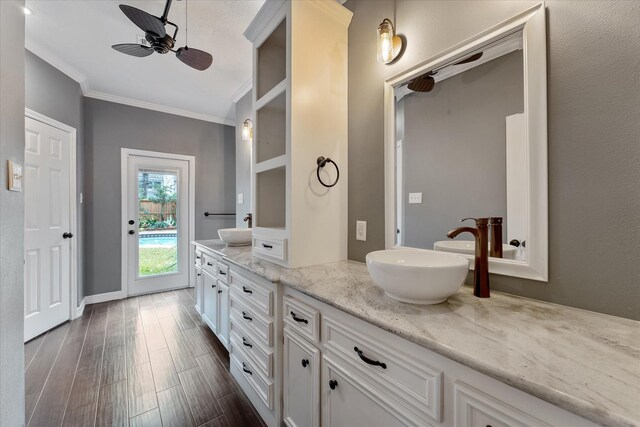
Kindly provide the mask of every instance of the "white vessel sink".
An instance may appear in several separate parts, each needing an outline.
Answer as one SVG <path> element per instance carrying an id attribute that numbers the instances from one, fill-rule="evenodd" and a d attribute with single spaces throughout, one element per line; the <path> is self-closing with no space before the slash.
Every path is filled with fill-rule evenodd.
<path id="1" fill-rule="evenodd" d="M 252 236 L 252 229 L 248 228 L 228 228 L 224 229 L 219 229 L 218 232 L 220 239 L 229 246 L 245 246 L 251 244 Z"/>
<path id="2" fill-rule="evenodd" d="M 438 241 L 434 243 L 434 250 L 468 255 L 475 255 L 475 241 L 455 240 L 446 240 L 442 241 Z M 511 245 L 503 244 L 503 259 L 515 259 L 517 252 L 517 248 Z"/>
<path id="3" fill-rule="evenodd" d="M 389 250 L 377 251 L 367 254 L 366 259 L 368 270 L 375 284 L 383 290 L 390 297 L 403 302 L 418 304 L 437 304 L 443 302 L 461 287 L 468 273 L 469 261 L 465 258 L 458 255 L 419 249 L 393 249 Z"/>

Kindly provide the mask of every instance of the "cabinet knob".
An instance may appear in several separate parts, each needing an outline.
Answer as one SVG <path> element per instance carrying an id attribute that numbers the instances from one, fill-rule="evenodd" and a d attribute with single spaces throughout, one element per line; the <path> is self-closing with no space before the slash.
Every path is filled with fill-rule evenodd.
<path id="1" fill-rule="evenodd" d="M 303 367 L 306 368 L 309 364 L 309 360 L 307 359 L 302 359 L 302 361 L 301 362 Z"/>
<path id="2" fill-rule="evenodd" d="M 335 380 L 330 380 L 329 382 L 329 386 L 331 390 L 335 390 L 336 386 L 337 388 L 338 382 Z"/>
<path id="3" fill-rule="evenodd" d="M 135 231 L 133 230 L 130 230 L 129 229 L 128 234 L 132 235 L 135 234 Z"/>
<path id="4" fill-rule="evenodd" d="M 214 288 L 217 286 L 214 284 L 212 284 L 211 287 Z"/>
<path id="5" fill-rule="evenodd" d="M 218 290 L 218 294 L 221 294 L 222 292 L 222 290 Z"/>

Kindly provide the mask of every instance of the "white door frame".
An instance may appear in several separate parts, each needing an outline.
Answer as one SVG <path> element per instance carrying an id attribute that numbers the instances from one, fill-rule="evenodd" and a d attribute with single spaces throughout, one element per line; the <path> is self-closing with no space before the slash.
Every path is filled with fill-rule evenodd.
<path id="1" fill-rule="evenodd" d="M 25 117 L 38 121 L 63 131 L 69 133 L 70 137 L 70 169 L 69 173 L 70 181 L 70 231 L 77 239 L 69 239 L 70 247 L 70 290 L 69 319 L 72 320 L 78 317 L 82 312 L 81 308 L 82 304 L 78 304 L 77 276 L 78 256 L 78 247 L 77 242 L 80 237 L 77 232 L 77 165 L 76 161 L 77 139 L 77 130 L 74 128 L 37 112 L 25 107 Z"/>
<path id="2" fill-rule="evenodd" d="M 126 298 L 128 295 L 128 261 L 129 257 L 128 232 L 129 227 L 128 222 L 128 214 L 124 208 L 127 204 L 128 190 L 128 161 L 130 156 L 141 156 L 175 160 L 187 161 L 189 166 L 188 202 L 189 210 L 188 222 L 189 226 L 188 240 L 190 244 L 195 238 L 195 156 L 184 155 L 135 149 L 121 148 L 121 298 Z M 192 267 L 194 264 L 194 252 L 189 249 L 188 281 L 187 286 L 191 286 L 193 282 L 194 269 Z"/>

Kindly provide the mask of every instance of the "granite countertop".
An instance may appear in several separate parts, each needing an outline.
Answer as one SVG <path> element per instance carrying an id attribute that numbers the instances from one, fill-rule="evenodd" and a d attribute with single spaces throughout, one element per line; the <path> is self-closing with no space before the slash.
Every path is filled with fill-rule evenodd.
<path id="1" fill-rule="evenodd" d="M 640 322 L 496 292 L 488 299 L 475 298 L 470 288 L 464 287 L 444 303 L 430 306 L 420 306 L 399 302 L 388 297 L 372 282 L 364 263 L 345 261 L 290 270 L 251 256 L 251 247 L 226 247 L 219 239 L 195 242 L 220 254 L 229 262 L 273 282 L 279 282 L 388 331 L 566 410 L 603 425 L 640 426 Z"/>

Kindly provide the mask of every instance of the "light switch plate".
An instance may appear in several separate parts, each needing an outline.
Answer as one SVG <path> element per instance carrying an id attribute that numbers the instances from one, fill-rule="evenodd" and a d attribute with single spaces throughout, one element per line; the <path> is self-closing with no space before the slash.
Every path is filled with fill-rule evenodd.
<path id="1" fill-rule="evenodd" d="M 9 160 L 8 161 L 8 165 L 7 169 L 8 173 L 8 188 L 10 191 L 14 191 L 18 192 L 22 191 L 22 183 L 23 179 L 22 170 L 22 166 Z"/>
<path id="2" fill-rule="evenodd" d="M 409 193 L 409 204 L 421 204 L 422 202 L 422 192 L 417 192 L 419 193 Z"/>
<path id="3" fill-rule="evenodd" d="M 243 204 L 244 198 L 243 193 L 238 193 L 237 196 L 237 204 Z"/>
<path id="4" fill-rule="evenodd" d="M 366 221 L 357 221 L 356 226 L 356 240 L 362 241 L 366 241 L 367 225 Z"/>

